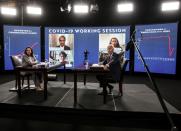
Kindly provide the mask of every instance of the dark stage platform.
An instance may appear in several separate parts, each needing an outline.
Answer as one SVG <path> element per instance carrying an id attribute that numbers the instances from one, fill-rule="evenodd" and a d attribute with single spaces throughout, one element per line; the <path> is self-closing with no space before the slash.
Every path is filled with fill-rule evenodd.
<path id="1" fill-rule="evenodd" d="M 112 94 L 108 96 L 107 104 L 103 104 L 103 100 L 101 95 L 97 95 L 97 93 L 102 90 L 100 89 L 98 83 L 91 83 L 89 82 L 85 87 L 82 82 L 78 82 L 78 104 L 75 108 L 74 106 L 73 99 L 73 82 L 67 82 L 67 84 L 63 84 L 63 82 L 57 81 L 52 82 L 48 82 L 48 99 L 46 100 L 43 99 L 43 93 L 41 92 L 36 92 L 35 90 L 27 91 L 29 90 L 24 91 L 22 97 L 20 98 L 19 99 L 16 92 L 9 92 L 9 89 L 14 86 L 15 82 L 16 81 L 12 81 L 0 85 L 0 102 L 3 103 L 13 104 L 30 105 L 44 106 L 57 107 L 69 108 L 88 109 L 103 110 L 116 111 L 120 111 L 143 112 L 157 112 L 162 113 L 163 111 L 154 91 L 153 91 L 144 84 L 123 84 L 123 91 L 124 93 L 122 97 L 118 95 L 118 84 L 114 84 L 114 89 Z M 178 110 L 173 106 L 167 102 L 166 103 L 168 108 L 170 112 L 176 114 L 180 114 L 180 111 Z"/>

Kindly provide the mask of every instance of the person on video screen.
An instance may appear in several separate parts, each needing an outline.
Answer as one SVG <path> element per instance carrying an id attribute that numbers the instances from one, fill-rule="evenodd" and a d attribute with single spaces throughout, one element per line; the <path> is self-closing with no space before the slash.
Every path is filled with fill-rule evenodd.
<path id="1" fill-rule="evenodd" d="M 112 37 L 110 41 L 109 45 L 111 45 L 115 48 L 114 51 L 114 52 L 118 54 L 122 52 L 123 52 L 123 48 L 121 47 L 117 38 L 116 37 Z"/>
<path id="2" fill-rule="evenodd" d="M 66 40 L 65 35 L 64 37 L 63 35 L 59 37 L 59 45 L 56 47 L 60 47 L 61 50 L 70 50 L 70 47 L 66 45 L 65 44 Z"/>
<path id="3" fill-rule="evenodd" d="M 109 44 L 113 46 L 115 48 L 121 48 L 118 40 L 116 37 L 112 37 Z"/>
<path id="4" fill-rule="evenodd" d="M 59 55 L 60 57 L 60 62 L 66 64 L 68 63 L 67 59 L 66 61 L 67 55 L 64 51 L 61 51 Z"/>

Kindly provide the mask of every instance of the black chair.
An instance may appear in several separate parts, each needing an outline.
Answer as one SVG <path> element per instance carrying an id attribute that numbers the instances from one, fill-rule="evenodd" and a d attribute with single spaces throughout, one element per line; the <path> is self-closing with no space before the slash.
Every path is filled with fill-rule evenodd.
<path id="1" fill-rule="evenodd" d="M 126 59 L 123 59 L 121 62 L 120 67 L 121 65 L 120 70 L 120 80 L 116 82 L 116 80 L 115 82 L 112 78 L 108 79 L 110 78 L 107 79 L 108 83 L 114 83 L 114 84 L 118 83 L 119 85 L 119 93 L 122 97 L 123 93 L 122 84 L 123 84 L 124 76 L 128 62 L 130 61 Z"/>
<path id="2" fill-rule="evenodd" d="M 123 95 L 123 91 L 122 86 L 124 78 L 125 71 L 128 63 L 130 61 L 124 58 L 124 52 L 120 52 L 122 53 L 119 53 L 120 68 L 121 71 L 120 72 L 120 81 L 116 82 L 113 80 L 111 79 L 113 78 L 111 78 L 107 80 L 109 84 L 110 83 L 118 83 L 119 85 L 119 92 L 121 96 Z"/>
<path id="3" fill-rule="evenodd" d="M 123 83 L 124 77 L 127 65 L 129 61 L 130 60 L 124 59 L 121 64 L 121 71 L 120 76 L 119 87 L 119 91 L 122 97 L 123 93 L 122 85 Z"/>
<path id="4" fill-rule="evenodd" d="M 109 84 L 110 83 L 115 83 L 113 84 L 118 83 L 119 83 L 119 93 L 122 97 L 123 93 L 122 84 L 123 84 L 124 76 L 128 62 L 130 61 L 126 59 L 125 60 L 123 54 L 120 58 L 121 59 L 120 62 L 120 71 L 121 69 L 120 74 L 120 81 L 118 82 L 114 82 L 116 81 L 112 80 L 112 78 L 109 80 L 107 80 Z M 103 103 L 106 104 L 106 100 L 107 102 L 106 97 L 107 93 L 105 92 L 107 87 L 103 87 Z M 86 74 L 84 74 L 84 85 L 86 85 Z"/>
<path id="5" fill-rule="evenodd" d="M 19 66 L 22 66 L 22 56 L 20 55 L 12 55 L 14 56 L 10 56 L 14 69 Z M 20 75 L 20 79 L 21 77 L 22 82 L 21 86 L 24 87 L 24 79 L 27 78 L 27 86 L 29 90 L 30 88 L 30 78 L 32 75 L 33 74 L 21 72 Z M 17 89 L 18 79 L 16 78 L 18 78 L 16 74 L 15 88 L 16 91 Z"/>
<path id="6" fill-rule="evenodd" d="M 123 91 L 122 87 L 124 75 L 127 65 L 129 61 L 130 60 L 124 60 L 124 58 L 121 64 L 120 71 L 121 69 L 120 76 L 120 81 L 118 81 L 119 85 L 119 94 L 121 94 L 117 96 L 122 96 L 123 95 Z M 106 104 L 107 100 L 106 95 L 107 97 L 107 93 L 106 88 L 108 87 L 104 86 L 103 87 L 103 103 Z M 116 82 L 113 80 L 112 81 L 112 77 L 111 79 L 107 79 L 108 83 L 118 83 Z"/>

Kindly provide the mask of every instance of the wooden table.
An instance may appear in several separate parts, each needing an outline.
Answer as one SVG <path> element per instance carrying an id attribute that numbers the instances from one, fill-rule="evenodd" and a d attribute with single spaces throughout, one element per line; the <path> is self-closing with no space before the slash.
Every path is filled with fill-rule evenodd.
<path id="1" fill-rule="evenodd" d="M 100 69 L 102 68 L 98 69 L 92 69 L 94 68 L 90 69 L 92 68 L 86 69 L 85 67 L 82 67 L 78 68 L 73 68 L 72 70 L 74 73 L 74 106 L 78 105 L 77 104 L 77 75 L 80 74 L 84 74 L 84 86 L 86 83 L 86 74 L 96 74 L 94 75 L 103 74 L 107 74 L 110 72 L 107 70 L 102 69 L 104 68 Z M 105 105 L 106 101 L 106 95 L 107 97 L 106 87 L 103 87 L 103 102 Z"/>
<path id="2" fill-rule="evenodd" d="M 23 72 L 42 72 L 44 80 L 44 98 L 46 101 L 47 97 L 47 86 L 48 76 L 48 72 L 52 71 L 58 68 L 63 66 L 64 68 L 64 84 L 66 80 L 65 79 L 65 73 L 66 69 L 65 68 L 65 64 L 59 63 L 55 64 L 51 64 L 43 65 L 36 65 L 32 67 L 25 67 L 19 66 L 15 68 L 17 78 L 18 82 L 18 90 L 17 92 L 19 97 L 21 97 L 21 82 L 20 73 Z"/>

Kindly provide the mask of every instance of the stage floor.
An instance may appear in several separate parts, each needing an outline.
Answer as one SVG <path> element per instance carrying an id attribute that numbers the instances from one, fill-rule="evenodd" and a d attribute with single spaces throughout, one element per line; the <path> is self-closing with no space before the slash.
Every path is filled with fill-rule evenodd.
<path id="1" fill-rule="evenodd" d="M 73 107 L 73 82 L 68 82 L 64 84 L 60 81 L 52 81 L 48 82 L 48 99 L 46 100 L 43 99 L 43 93 L 41 92 L 37 92 L 34 90 L 29 91 L 27 90 L 24 91 L 21 98 L 18 98 L 17 93 L 15 92 L 9 92 L 9 89 L 13 87 L 15 85 L 15 81 L 11 81 L 0 85 L 0 102 L 3 103 L 15 104 L 28 105 L 47 106 L 56 107 L 72 108 L 89 109 L 101 110 L 120 111 L 146 112 L 163 112 L 163 111 L 156 95 L 151 89 L 144 84 L 123 84 L 123 96 L 118 96 L 118 84 L 113 84 L 114 86 L 113 93 L 107 97 L 107 104 L 103 104 L 103 96 L 99 95 L 96 94 L 101 91 L 101 87 L 100 89 L 98 83 L 87 83 L 85 87 L 82 82 L 78 82 L 78 103 L 77 107 Z M 180 111 L 178 110 L 167 102 L 166 103 L 170 113 L 180 114 Z"/>

